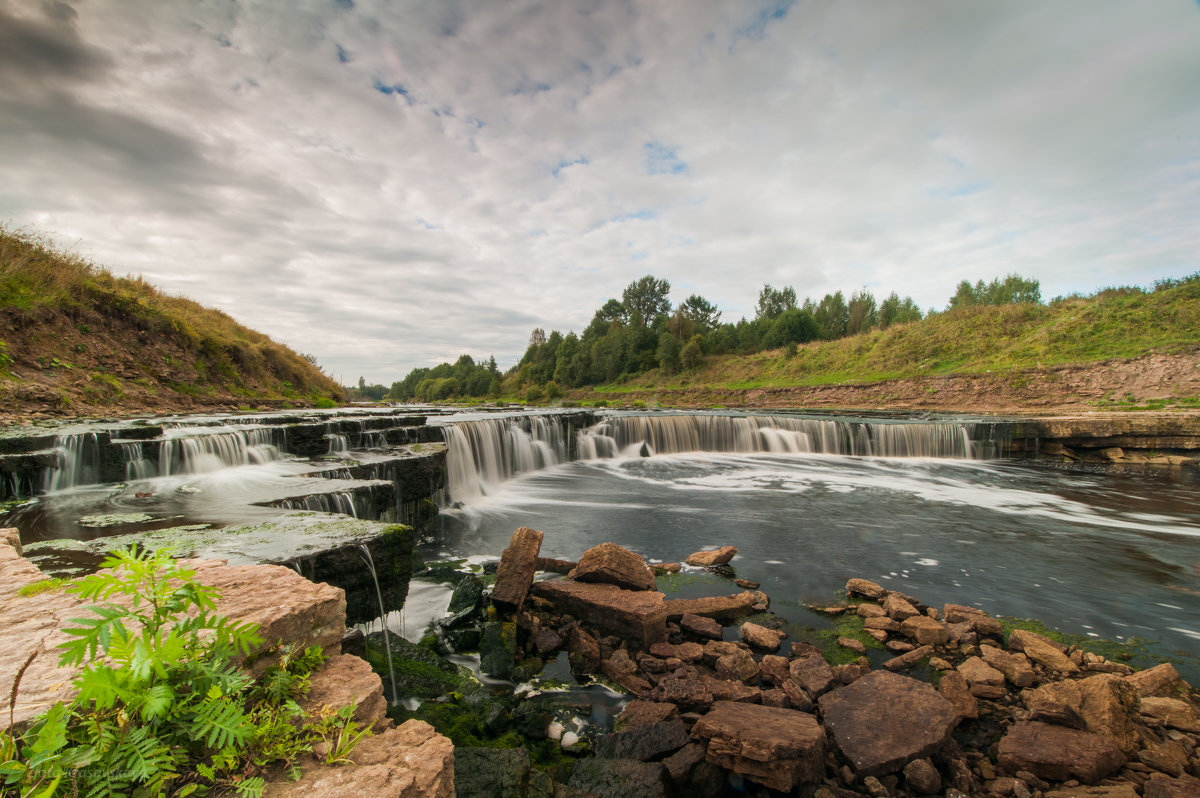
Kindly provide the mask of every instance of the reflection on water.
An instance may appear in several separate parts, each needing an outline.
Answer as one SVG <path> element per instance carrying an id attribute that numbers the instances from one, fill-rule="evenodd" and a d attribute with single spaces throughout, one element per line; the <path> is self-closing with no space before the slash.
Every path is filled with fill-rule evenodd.
<path id="1" fill-rule="evenodd" d="M 852 575 L 871 578 L 937 605 L 946 602 L 970 603 L 996 614 L 1039 618 L 1063 630 L 1115 639 L 1137 636 L 1157 641 L 1155 651 L 1197 653 L 1200 633 L 1200 498 L 1189 488 L 1152 478 L 1062 473 L 1007 463 L 921 459 L 879 459 L 821 455 L 761 455 L 690 454 L 575 462 L 519 477 L 497 492 L 443 515 L 443 535 L 429 554 L 500 554 L 516 526 L 529 525 L 545 531 L 544 556 L 574 559 L 591 546 L 610 539 L 655 560 L 680 560 L 696 549 L 734 543 L 740 551 L 733 563 L 739 575 L 762 583 L 781 614 L 801 616 L 797 601 L 829 601 Z"/>

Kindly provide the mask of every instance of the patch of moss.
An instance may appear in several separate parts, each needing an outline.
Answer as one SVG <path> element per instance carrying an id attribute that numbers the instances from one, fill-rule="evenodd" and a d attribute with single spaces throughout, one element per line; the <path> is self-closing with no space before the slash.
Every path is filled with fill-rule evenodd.
<path id="1" fill-rule="evenodd" d="M 671 594 L 680 592 L 685 588 L 690 586 L 707 584 L 724 585 L 728 582 L 725 578 L 707 571 L 681 571 L 676 573 L 664 573 L 656 577 L 656 589 L 666 594 Z"/>
<path id="2" fill-rule="evenodd" d="M 470 672 L 445 659 L 432 650 L 430 645 L 414 644 L 394 634 L 389 636 L 392 670 L 389 674 L 387 653 L 380 633 L 371 633 L 367 638 L 365 659 L 386 683 L 394 672 L 398 691 L 401 696 L 425 699 L 437 698 L 452 693 L 470 693 L 478 690 L 479 686 Z"/>
<path id="3" fill-rule="evenodd" d="M 869 650 L 883 650 L 883 645 L 873 637 L 866 633 L 864 626 L 864 619 L 855 613 L 846 612 L 840 615 L 830 617 L 813 613 L 822 623 L 811 625 L 790 624 L 786 629 L 792 639 L 816 646 L 831 665 L 839 665 L 853 663 L 860 656 L 857 652 L 839 645 L 836 639 L 843 637 L 853 639 L 861 643 Z"/>
<path id="4" fill-rule="evenodd" d="M 53 578 L 30 583 L 25 585 L 19 589 L 18 595 L 24 597 L 30 597 L 61 588 L 66 585 L 68 580 L 57 578 Z"/>
<path id="5" fill-rule="evenodd" d="M 1143 659 L 1150 664 L 1157 664 L 1158 660 L 1151 661 L 1148 647 L 1149 641 L 1139 637 L 1132 637 L 1124 642 L 1114 641 L 1082 634 L 1065 633 L 1049 627 L 1038 619 L 1025 619 L 1002 616 L 998 619 L 1001 624 L 1003 641 L 1006 646 L 1013 631 L 1020 629 L 1033 632 L 1065 646 L 1076 646 L 1080 649 L 1100 655 L 1111 661 L 1128 662 L 1137 659 Z"/>
<path id="6" fill-rule="evenodd" d="M 439 562 L 421 563 L 417 557 L 418 562 L 414 562 L 413 576 L 429 580 L 457 584 L 465 570 L 466 559 L 459 559 Z"/>

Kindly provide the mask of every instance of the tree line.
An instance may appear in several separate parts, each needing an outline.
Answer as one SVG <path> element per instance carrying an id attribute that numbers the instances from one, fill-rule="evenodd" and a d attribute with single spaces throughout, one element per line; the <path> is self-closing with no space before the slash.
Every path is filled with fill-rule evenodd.
<path id="1" fill-rule="evenodd" d="M 926 316 L 912 299 L 892 292 L 880 302 L 866 287 L 846 296 L 840 291 L 799 302 L 794 287 L 765 284 L 759 292 L 754 318 L 723 323 L 717 306 L 695 293 L 674 308 L 669 300 L 670 282 L 648 274 L 628 285 L 619 299 L 607 299 L 581 333 L 533 330 L 522 360 L 502 376 L 493 357 L 480 364 L 464 353 L 454 364 L 444 363 L 432 368 L 417 368 L 389 388 L 359 380 L 358 390 L 349 387 L 350 396 L 375 400 L 414 401 L 520 396 L 530 401 L 558 398 L 567 389 L 607 383 L 655 369 L 671 374 L 698 368 L 706 355 L 749 354 L 781 348 L 791 355 L 800 343 L 834 340 L 896 325 L 921 321 Z M 947 309 L 1041 301 L 1039 282 L 1014 275 L 988 283 L 961 281 Z"/>

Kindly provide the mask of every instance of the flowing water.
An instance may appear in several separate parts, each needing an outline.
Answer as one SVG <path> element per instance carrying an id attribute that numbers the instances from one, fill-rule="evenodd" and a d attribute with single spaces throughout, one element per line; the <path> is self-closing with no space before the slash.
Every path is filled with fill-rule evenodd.
<path id="1" fill-rule="evenodd" d="M 1164 478 L 1066 472 L 1012 462 L 975 460 L 975 448 L 959 424 L 893 424 L 764 416 L 643 415 L 610 418 L 579 435 L 579 460 L 556 459 L 541 469 L 518 467 L 501 454 L 523 448 L 513 437 L 535 434 L 519 426 L 464 429 L 461 438 L 485 440 L 471 455 L 487 478 L 471 482 L 463 448 L 450 447 L 450 492 L 463 503 L 443 512 L 441 538 L 427 546 L 426 556 L 500 554 L 517 525 L 544 530 L 543 556 L 576 559 L 589 547 L 609 540 L 637 551 L 652 561 L 679 561 L 695 550 L 727 544 L 737 545 L 736 573 L 757 582 L 776 601 L 772 609 L 796 623 L 813 622 L 801 602 L 832 602 L 849 576 L 867 577 L 936 605 L 946 602 L 973 604 L 995 614 L 1037 618 L 1063 631 L 1118 640 L 1149 639 L 1156 654 L 1192 657 L 1180 665 L 1196 677 L 1195 654 L 1200 648 L 1200 499 L 1194 485 L 1176 484 Z M 708 593 L 735 589 L 702 571 L 689 578 L 709 582 Z M 664 582 L 668 586 L 689 580 L 687 576 Z"/>

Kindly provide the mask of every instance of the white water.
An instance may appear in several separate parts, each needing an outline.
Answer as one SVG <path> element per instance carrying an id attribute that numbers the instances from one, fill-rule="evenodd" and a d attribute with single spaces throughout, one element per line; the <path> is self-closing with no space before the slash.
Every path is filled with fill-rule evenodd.
<path id="1" fill-rule="evenodd" d="M 447 446 L 447 487 L 451 501 L 465 501 L 485 495 L 502 483 L 519 474 L 543 469 L 567 460 L 568 452 L 562 426 L 555 417 L 532 417 L 488 419 L 451 424 L 444 427 Z"/>
<path id="2" fill-rule="evenodd" d="M 96 433 L 77 434 L 56 436 L 55 449 L 58 455 L 59 467 L 48 469 L 44 472 L 42 490 L 47 493 L 70 489 L 82 485 L 95 483 L 98 479 L 99 449 L 98 437 Z"/>
<path id="3" fill-rule="evenodd" d="M 225 428 L 201 429 L 189 428 L 179 428 L 165 430 L 159 457 L 159 476 L 213 472 L 231 466 L 264 464 L 280 458 L 278 440 L 282 433 L 279 429 L 263 428 L 235 429 Z"/>

